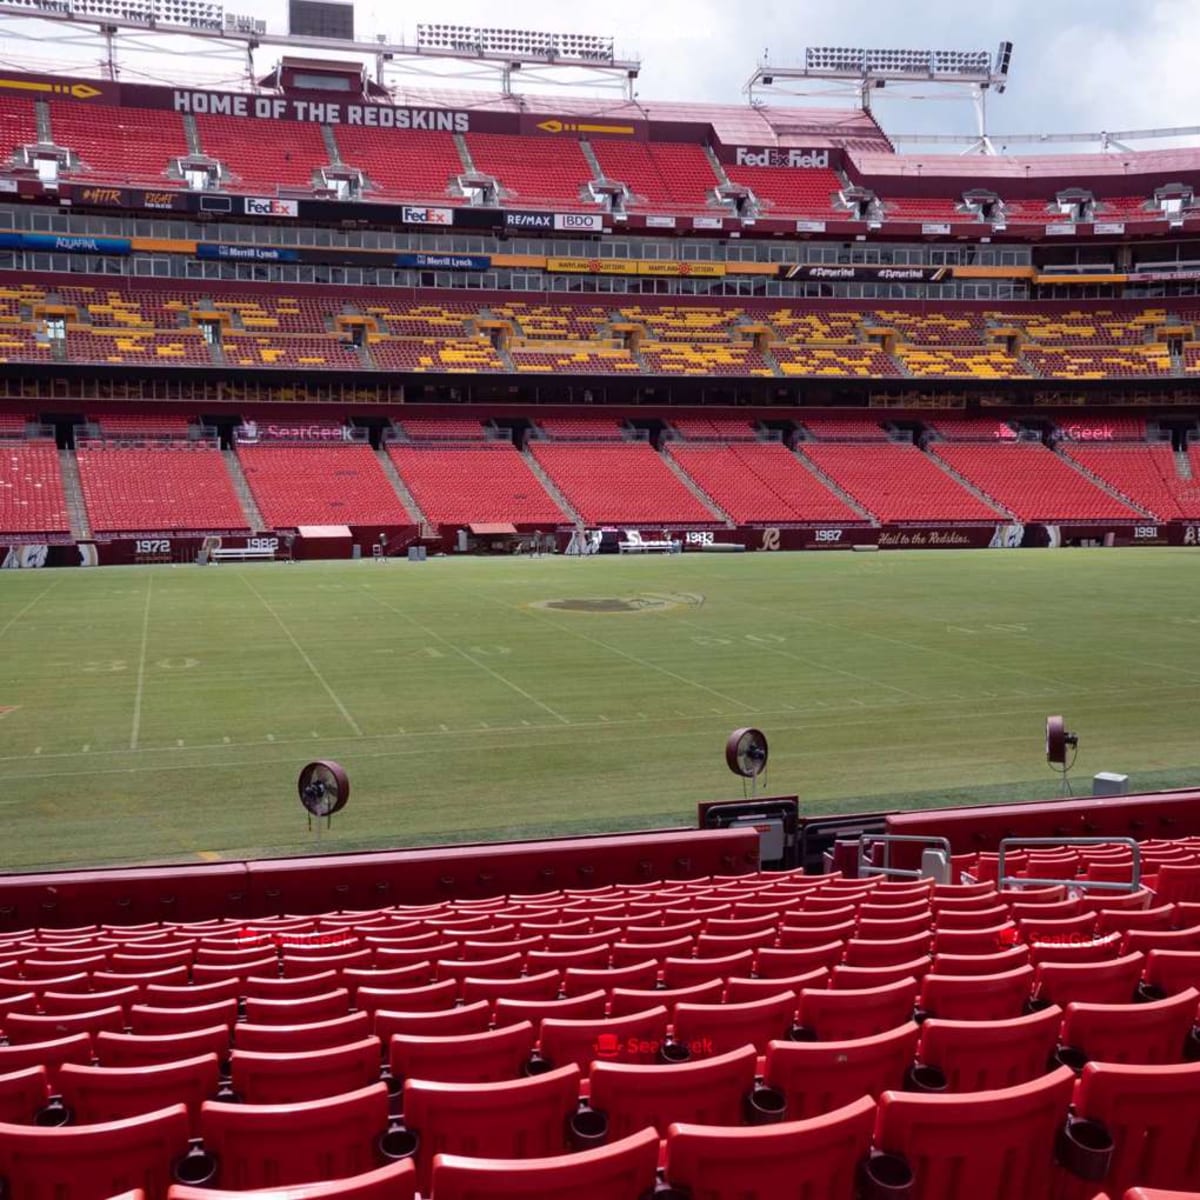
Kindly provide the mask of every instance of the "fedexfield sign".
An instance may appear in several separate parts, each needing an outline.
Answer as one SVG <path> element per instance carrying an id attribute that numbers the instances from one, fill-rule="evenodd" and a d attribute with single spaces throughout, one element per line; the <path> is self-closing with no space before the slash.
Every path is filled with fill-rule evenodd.
<path id="1" fill-rule="evenodd" d="M 828 168 L 830 164 L 830 155 L 829 150 L 765 148 L 758 149 L 738 146 L 735 152 L 735 164 L 741 166 L 793 168 L 806 169 Z"/>

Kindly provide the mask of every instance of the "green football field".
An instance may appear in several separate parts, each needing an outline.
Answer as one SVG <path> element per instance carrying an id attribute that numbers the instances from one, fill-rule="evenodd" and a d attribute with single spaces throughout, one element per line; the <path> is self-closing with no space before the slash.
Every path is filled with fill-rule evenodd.
<path id="1" fill-rule="evenodd" d="M 1077 789 L 1097 770 L 1127 771 L 1138 788 L 1200 783 L 1200 557 L 1193 550 L 850 553 L 569 559 L 122 568 L 3 573 L 0 577 L 0 868 L 203 859 L 308 851 L 315 847 L 294 790 L 297 771 L 311 757 L 335 757 L 349 770 L 355 794 L 323 845 L 329 850 L 635 828 L 691 822 L 696 801 L 741 795 L 723 760 L 724 737 L 737 725 L 760 725 L 771 741 L 770 791 L 799 794 L 809 809 L 831 811 L 1048 797 L 1058 785 L 1043 759 L 1043 718 L 1060 710 L 1081 736 Z"/>

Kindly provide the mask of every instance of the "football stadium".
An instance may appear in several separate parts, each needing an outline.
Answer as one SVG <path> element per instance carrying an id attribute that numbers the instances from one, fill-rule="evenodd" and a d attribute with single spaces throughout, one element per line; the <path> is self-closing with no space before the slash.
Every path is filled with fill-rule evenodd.
<path id="1" fill-rule="evenodd" d="M 0 504 L 0 1200 L 1200 1200 L 1200 590 L 1200 130 L 1179 125 L 1101 133 L 994 133 L 1015 50 L 808 47 L 790 66 L 763 54 L 738 97 L 714 87 L 643 99 L 644 63 L 601 34 L 445 23 L 378 35 L 345 0 L 292 0 L 283 25 L 206 0 L 9 0 L 0 6 Z M 969 111 L 970 130 L 904 133 L 885 98 L 909 94 Z"/>

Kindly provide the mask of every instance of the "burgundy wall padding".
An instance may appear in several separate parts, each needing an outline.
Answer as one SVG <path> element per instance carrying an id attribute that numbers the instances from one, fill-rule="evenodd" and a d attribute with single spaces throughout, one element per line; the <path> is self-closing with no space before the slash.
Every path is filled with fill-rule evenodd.
<path id="1" fill-rule="evenodd" d="M 37 927 L 74 927 L 92 923 L 139 924 L 155 921 L 193 921 L 218 917 L 241 919 L 285 913 L 313 913 L 521 893 L 742 873 L 757 869 L 759 838 L 754 830 L 683 830 L 522 843 L 506 843 L 212 864 L 9 875 L 0 877 L 0 932 Z"/>

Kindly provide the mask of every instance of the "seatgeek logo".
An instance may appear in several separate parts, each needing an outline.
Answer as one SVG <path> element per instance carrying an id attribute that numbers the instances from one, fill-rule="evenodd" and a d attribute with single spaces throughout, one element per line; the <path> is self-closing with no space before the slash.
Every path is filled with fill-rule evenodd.
<path id="1" fill-rule="evenodd" d="M 754 150 L 744 147 L 736 147 L 736 165 L 756 167 L 780 167 L 809 169 L 828 168 L 830 160 L 828 150 L 814 150 L 765 148 L 760 150 Z"/>

